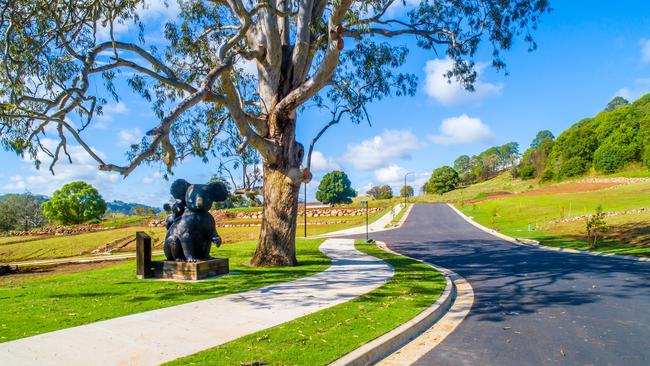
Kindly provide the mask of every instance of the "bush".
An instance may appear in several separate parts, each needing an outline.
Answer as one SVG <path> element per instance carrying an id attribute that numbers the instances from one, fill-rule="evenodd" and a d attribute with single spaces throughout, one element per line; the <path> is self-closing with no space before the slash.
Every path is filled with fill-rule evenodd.
<path id="1" fill-rule="evenodd" d="M 576 176 L 583 174 L 589 169 L 589 162 L 583 158 L 578 156 L 575 156 L 562 163 L 559 173 L 559 178 L 564 178 Z"/>
<path id="2" fill-rule="evenodd" d="M 599 147 L 594 154 L 594 167 L 599 171 L 605 173 L 613 173 L 624 167 L 628 162 L 632 161 L 634 157 L 628 146 L 622 146 L 611 144 L 606 144 Z"/>
<path id="3" fill-rule="evenodd" d="M 536 174 L 536 170 L 535 165 L 531 164 L 527 164 L 525 165 L 524 165 L 520 168 L 519 175 L 521 179 L 531 179 L 535 178 Z"/>

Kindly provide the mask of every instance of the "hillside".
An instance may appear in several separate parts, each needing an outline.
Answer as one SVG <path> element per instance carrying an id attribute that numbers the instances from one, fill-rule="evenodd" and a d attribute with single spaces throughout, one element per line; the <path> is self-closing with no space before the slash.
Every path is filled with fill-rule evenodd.
<path id="1" fill-rule="evenodd" d="M 119 200 L 115 200 L 111 202 L 107 202 L 107 214 L 121 213 L 128 215 L 137 214 L 137 211 L 147 212 L 160 213 L 162 209 L 152 207 L 147 205 L 136 203 L 127 203 Z"/>
<path id="2" fill-rule="evenodd" d="M 567 129 L 554 140 L 550 133 L 543 138 L 539 135 L 531 146 L 523 155 L 516 172 L 523 178 L 540 178 L 544 180 L 562 180 L 583 175 L 589 172 L 599 174 L 613 174 L 635 165 L 646 169 L 650 168 L 650 94 L 648 94 L 630 104 L 621 98 L 615 98 L 624 102 L 612 106 L 613 101 L 605 110 L 594 117 L 581 120 Z"/>

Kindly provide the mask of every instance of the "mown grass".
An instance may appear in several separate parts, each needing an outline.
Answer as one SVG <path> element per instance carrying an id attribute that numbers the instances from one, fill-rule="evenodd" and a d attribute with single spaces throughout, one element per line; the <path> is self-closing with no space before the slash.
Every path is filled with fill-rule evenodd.
<path id="1" fill-rule="evenodd" d="M 413 204 L 407 204 L 406 207 L 402 208 L 397 215 L 394 216 L 391 221 L 387 226 L 388 227 L 394 226 L 398 224 L 402 219 L 406 213 L 412 205 Z"/>
<path id="2" fill-rule="evenodd" d="M 115 216 L 117 217 L 112 217 L 105 220 L 100 223 L 101 226 L 105 227 L 118 228 L 130 225 L 139 224 L 146 224 L 146 222 L 155 216 Z"/>
<path id="3" fill-rule="evenodd" d="M 505 172 L 492 179 L 465 187 L 461 187 L 457 189 L 441 195 L 433 194 L 423 194 L 415 197 L 416 202 L 465 202 L 486 197 L 490 194 L 502 192 L 512 193 L 517 192 L 522 192 L 540 187 L 535 180 L 512 179 L 510 172 Z"/>
<path id="4" fill-rule="evenodd" d="M 578 193 L 564 193 L 540 196 L 516 196 L 499 198 L 458 207 L 461 211 L 483 225 L 496 229 L 505 234 L 515 237 L 529 238 L 539 240 L 546 245 L 586 249 L 588 246 L 584 238 L 584 222 L 580 221 L 569 225 L 548 223 L 551 221 L 594 213 L 597 206 L 601 204 L 605 212 L 645 207 L 650 207 L 650 182 L 645 182 L 621 186 L 604 190 Z M 638 243 L 628 239 L 611 237 L 609 245 L 604 245 L 596 250 L 609 251 L 624 254 L 650 254 L 647 243 Z M 617 218 L 606 219 L 612 223 L 629 224 L 642 228 L 644 224 L 642 220 L 636 224 L 634 215 L 624 215 Z"/>
<path id="5" fill-rule="evenodd" d="M 164 228 L 152 228 L 144 226 L 129 226 L 123 228 L 106 230 L 90 233 L 71 235 L 40 237 L 0 237 L 0 262 L 10 262 L 75 257 L 86 255 L 92 251 L 114 240 L 134 236 L 137 231 L 145 231 L 154 238 L 154 249 L 160 249 L 165 230 Z M 359 216 L 334 216 L 308 217 L 308 236 L 315 235 L 365 224 L 365 215 Z M 246 226 L 244 227 L 218 227 L 217 230 L 224 243 L 233 243 L 258 239 L 260 226 Z M 392 207 L 388 207 L 370 215 L 368 221 L 373 222 L 389 212 Z M 259 219 L 240 219 L 236 220 L 220 220 L 219 223 L 242 223 L 260 223 Z M 301 238 L 304 234 L 303 217 L 299 216 L 297 220 L 298 224 L 296 235 Z M 341 223 L 331 223 L 320 225 L 310 224 L 316 221 L 346 221 Z M 123 226 L 130 221 L 126 218 L 119 218 Z M 134 251 L 134 245 L 129 245 L 124 251 Z M 132 219 L 142 221 L 143 217 L 137 217 Z"/>
<path id="6" fill-rule="evenodd" d="M 256 361 L 261 365 L 326 365 L 355 349 L 402 324 L 415 316 L 436 301 L 444 289 L 445 281 L 442 275 L 429 266 L 413 260 L 386 252 L 373 245 L 358 241 L 355 246 L 360 250 L 388 262 L 395 270 L 395 276 L 381 287 L 353 300 L 241 338 L 220 346 L 169 363 L 169 365 L 239 365 L 252 364 Z"/>
<path id="7" fill-rule="evenodd" d="M 254 253 L 256 243 L 250 242 L 227 245 L 213 251 L 212 256 L 229 257 L 231 270 L 234 274 L 200 282 L 175 282 L 135 279 L 135 262 L 122 263 L 106 268 L 69 274 L 54 275 L 43 278 L 27 280 L 5 281 L 0 286 L 0 343 L 16 339 L 93 322 L 203 299 L 211 298 L 253 289 L 318 273 L 328 267 L 330 260 L 317 249 L 322 240 L 297 240 L 297 255 L 301 265 L 296 267 L 272 268 L 253 268 L 244 265 Z"/>
<path id="8" fill-rule="evenodd" d="M 57 236 L 17 243 L 2 245 L 0 247 L 0 262 L 17 261 L 23 261 L 35 259 L 44 259 L 59 258 L 77 256 L 83 253 L 88 252 L 114 240 L 124 238 L 130 236 L 134 236 L 137 231 L 144 231 L 151 235 L 155 243 L 159 242 L 164 234 L 164 228 L 134 227 L 130 227 L 121 229 L 105 230 L 96 232 L 73 235 L 67 235 Z"/>

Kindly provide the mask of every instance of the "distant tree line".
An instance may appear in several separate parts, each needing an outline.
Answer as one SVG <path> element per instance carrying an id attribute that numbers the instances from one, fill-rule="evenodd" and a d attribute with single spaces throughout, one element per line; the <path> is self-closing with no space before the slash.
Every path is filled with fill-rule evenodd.
<path id="1" fill-rule="evenodd" d="M 510 142 L 500 146 L 494 146 L 489 148 L 477 155 L 472 156 L 462 155 L 455 160 L 453 169 L 458 173 L 461 184 L 466 185 L 481 182 L 492 178 L 511 167 L 518 161 L 519 155 L 519 145 L 515 142 Z"/>
<path id="2" fill-rule="evenodd" d="M 44 196 L 39 196 L 28 193 L 22 194 L 8 194 L 0 197 L 0 231 L 26 231 L 43 226 L 47 223 L 47 219 L 43 213 L 41 205 Z"/>

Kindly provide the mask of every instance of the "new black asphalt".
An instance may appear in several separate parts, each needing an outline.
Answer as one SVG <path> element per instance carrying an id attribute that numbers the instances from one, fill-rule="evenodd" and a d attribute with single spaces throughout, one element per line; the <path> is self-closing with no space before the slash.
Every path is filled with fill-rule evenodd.
<path id="1" fill-rule="evenodd" d="M 372 239 L 385 241 L 393 250 L 452 270 L 467 279 L 473 287 L 475 298 L 474 304 L 468 316 L 445 340 L 416 363 L 416 365 L 625 365 L 650 365 L 650 263 L 580 254 L 563 253 L 516 245 L 500 239 L 482 231 L 468 223 L 447 206 L 440 204 L 415 205 L 402 228 L 373 234 Z"/>

